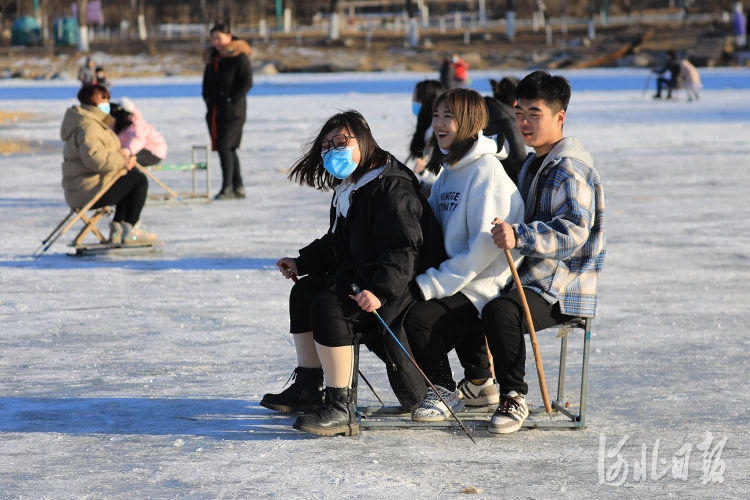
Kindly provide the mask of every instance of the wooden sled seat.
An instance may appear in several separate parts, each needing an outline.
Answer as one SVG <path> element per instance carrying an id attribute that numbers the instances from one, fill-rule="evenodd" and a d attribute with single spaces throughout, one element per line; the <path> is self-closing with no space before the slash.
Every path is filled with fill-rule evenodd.
<path id="1" fill-rule="evenodd" d="M 103 216 L 113 213 L 112 207 L 106 206 L 98 209 L 93 209 L 93 213 L 89 214 L 81 209 L 71 209 L 68 214 L 42 242 L 33 255 L 37 259 L 56 241 L 64 234 L 79 220 L 83 223 L 83 227 L 69 244 L 75 251 L 72 255 L 80 256 L 89 255 L 100 255 L 108 253 L 128 254 L 141 253 L 148 251 L 155 251 L 158 245 L 163 245 L 162 240 L 150 243 L 128 244 L 113 244 L 109 242 L 107 237 L 98 229 L 97 225 Z M 89 234 L 93 234 L 97 238 L 97 243 L 83 242 Z"/>

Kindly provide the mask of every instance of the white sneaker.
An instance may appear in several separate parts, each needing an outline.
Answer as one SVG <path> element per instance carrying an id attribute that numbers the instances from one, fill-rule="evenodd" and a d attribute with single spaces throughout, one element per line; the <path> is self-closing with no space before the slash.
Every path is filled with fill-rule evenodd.
<path id="1" fill-rule="evenodd" d="M 488 377 L 483 384 L 477 385 L 470 380 L 464 379 L 458 384 L 457 388 L 463 401 L 466 406 L 478 406 L 499 405 L 499 393 L 494 379 Z"/>
<path id="2" fill-rule="evenodd" d="M 488 432 L 501 434 L 514 432 L 520 429 L 523 423 L 529 414 L 528 408 L 523 394 L 519 394 L 515 391 L 512 391 L 507 394 L 502 396 L 498 407 L 488 425 Z"/>
<path id="3" fill-rule="evenodd" d="M 412 420 L 417 421 L 434 422 L 447 420 L 451 418 L 450 410 L 446 406 L 432 388 L 428 388 L 426 396 L 420 406 L 413 411 L 411 416 Z M 435 387 L 454 413 L 463 410 L 464 404 L 459 395 L 459 391 L 450 391 L 437 384 Z"/>
<path id="4" fill-rule="evenodd" d="M 139 220 L 134 226 L 126 222 L 122 222 L 122 244 L 126 245 L 131 244 L 143 244 L 147 245 L 152 244 L 158 241 L 158 234 L 146 232 L 144 228 L 141 225 Z"/>

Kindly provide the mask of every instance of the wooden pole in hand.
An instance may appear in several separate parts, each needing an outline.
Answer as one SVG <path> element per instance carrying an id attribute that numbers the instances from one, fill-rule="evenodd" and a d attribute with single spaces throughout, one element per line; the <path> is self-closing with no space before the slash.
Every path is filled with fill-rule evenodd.
<path id="1" fill-rule="evenodd" d="M 547 391 L 541 356 L 539 350 L 532 318 L 522 285 L 511 254 L 509 249 L 504 250 L 517 290 L 518 289 L 524 311 L 525 318 L 528 328 L 536 365 L 545 411 L 551 415 L 551 407 Z"/>

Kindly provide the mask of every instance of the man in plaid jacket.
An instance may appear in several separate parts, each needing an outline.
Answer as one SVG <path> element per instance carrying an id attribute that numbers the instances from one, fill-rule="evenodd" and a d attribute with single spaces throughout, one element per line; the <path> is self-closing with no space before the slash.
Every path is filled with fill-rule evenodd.
<path id="1" fill-rule="evenodd" d="M 526 204 L 524 223 L 512 224 L 496 219 L 492 232 L 494 243 L 499 249 L 517 249 L 524 257 L 519 273 L 536 330 L 542 330 L 577 316 L 594 317 L 597 307 L 597 280 L 605 258 L 604 197 L 598 172 L 593 167 L 593 160 L 575 137 L 563 137 L 563 126 L 570 95 L 570 85 L 565 78 L 536 70 L 524 78 L 517 87 L 516 121 L 526 145 L 534 149 L 523 165 L 519 178 L 519 188 Z M 523 321 L 524 314 L 517 289 L 506 290 L 485 306 L 482 312 L 483 326 L 494 361 L 494 367 L 501 394 L 500 403 L 489 425 L 489 432 L 506 433 L 517 431 L 529 414 L 524 397 L 529 388 L 524 381 L 526 356 Z"/>

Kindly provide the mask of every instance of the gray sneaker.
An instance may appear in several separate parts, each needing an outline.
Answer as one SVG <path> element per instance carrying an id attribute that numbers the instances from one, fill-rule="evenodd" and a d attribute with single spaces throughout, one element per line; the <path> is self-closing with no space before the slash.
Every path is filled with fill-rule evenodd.
<path id="1" fill-rule="evenodd" d="M 141 227 L 140 221 L 134 225 L 124 222 L 122 224 L 122 243 L 126 245 L 131 244 L 136 244 L 147 245 L 152 244 L 158 241 L 158 234 L 146 232 L 142 226 Z"/>
<path id="2" fill-rule="evenodd" d="M 486 406 L 499 404 L 499 393 L 494 379 L 488 377 L 483 384 L 477 385 L 470 380 L 464 379 L 458 384 L 457 388 L 460 392 L 460 396 L 466 406 Z"/>
<path id="3" fill-rule="evenodd" d="M 110 234 L 109 237 L 109 243 L 114 244 L 121 244 L 122 242 L 123 229 L 120 222 L 113 221 L 109 223 Z"/>
<path id="4" fill-rule="evenodd" d="M 429 387 L 425 398 L 419 407 L 414 410 L 411 415 L 412 420 L 417 421 L 433 422 L 447 420 L 451 418 L 450 410 L 446 406 L 434 390 Z M 464 405 L 459 396 L 459 391 L 451 391 L 439 385 L 434 386 L 449 406 L 450 406 L 454 413 L 460 412 L 464 409 Z"/>

